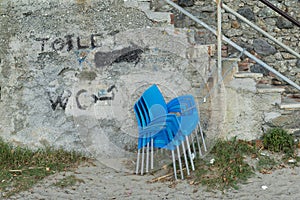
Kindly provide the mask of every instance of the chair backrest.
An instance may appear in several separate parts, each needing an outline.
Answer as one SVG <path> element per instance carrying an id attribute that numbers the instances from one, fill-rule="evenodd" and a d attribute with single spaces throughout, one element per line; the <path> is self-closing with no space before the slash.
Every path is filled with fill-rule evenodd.
<path id="1" fill-rule="evenodd" d="M 145 126 L 145 122 L 143 121 L 145 121 L 143 116 L 142 115 L 140 108 L 138 104 L 138 102 L 136 102 L 134 106 L 134 110 L 136 118 L 138 125 L 139 130 L 143 127 Z"/>
<path id="2" fill-rule="evenodd" d="M 150 121 L 151 121 L 157 117 L 168 114 L 167 113 L 167 106 L 163 96 L 157 85 L 153 84 L 155 85 L 150 86 L 143 94 L 141 98 L 142 100 L 143 105 L 145 106 L 145 110 L 147 110 Z"/>
<path id="3" fill-rule="evenodd" d="M 173 105 L 178 105 L 180 106 L 182 110 L 180 111 L 181 115 L 180 120 L 182 133 L 185 135 L 187 135 L 191 134 L 193 130 L 197 127 L 199 120 L 197 106 L 194 97 L 191 95 L 184 95 L 186 96 L 181 96 L 176 98 L 172 100 L 173 106 L 173 110 L 177 110 L 178 108 L 179 107 Z"/>

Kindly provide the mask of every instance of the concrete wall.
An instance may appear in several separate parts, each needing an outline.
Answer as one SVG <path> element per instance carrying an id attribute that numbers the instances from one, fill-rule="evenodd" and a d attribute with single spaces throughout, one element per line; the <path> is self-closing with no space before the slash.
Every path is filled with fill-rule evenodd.
<path id="1" fill-rule="evenodd" d="M 49 146 L 62 147 L 68 150 L 73 149 L 90 152 L 94 156 L 108 159 L 129 156 L 133 156 L 132 152 L 136 149 L 137 137 L 137 127 L 133 110 L 133 104 L 145 89 L 153 83 L 158 84 L 167 100 L 183 94 L 193 94 L 199 103 L 202 97 L 201 89 L 205 84 L 214 61 L 210 61 L 209 46 L 198 46 L 190 43 L 188 30 L 176 30 L 172 28 L 155 28 L 153 23 L 141 12 L 133 8 L 125 8 L 120 4 L 108 1 L 90 1 L 1 1 L 0 32 L 2 45 L 0 55 L 0 85 L 1 89 L 0 112 L 0 136 L 18 145 L 35 148 Z"/>

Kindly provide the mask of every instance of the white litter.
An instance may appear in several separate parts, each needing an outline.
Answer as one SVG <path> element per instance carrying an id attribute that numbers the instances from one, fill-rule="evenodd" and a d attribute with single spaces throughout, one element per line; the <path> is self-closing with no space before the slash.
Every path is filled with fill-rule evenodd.
<path id="1" fill-rule="evenodd" d="M 264 190 L 266 190 L 268 187 L 265 185 L 263 185 L 262 188 Z"/>
<path id="2" fill-rule="evenodd" d="M 193 152 L 191 155 L 192 160 L 196 159 L 195 158 L 195 154 Z"/>
<path id="3" fill-rule="evenodd" d="M 210 160 L 210 164 L 214 164 L 215 160 L 214 158 Z"/>
<path id="4" fill-rule="evenodd" d="M 296 160 L 295 159 L 291 159 L 287 161 L 290 163 L 296 163 Z"/>

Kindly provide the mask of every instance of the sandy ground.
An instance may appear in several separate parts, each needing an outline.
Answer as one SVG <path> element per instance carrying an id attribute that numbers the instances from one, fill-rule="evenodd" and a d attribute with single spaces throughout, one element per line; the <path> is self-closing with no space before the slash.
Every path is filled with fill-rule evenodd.
<path id="1" fill-rule="evenodd" d="M 142 176 L 124 172 L 119 172 L 96 161 L 94 166 L 90 164 L 81 166 L 73 172 L 60 173 L 49 177 L 38 184 L 28 191 L 20 193 L 9 199 L 37 199 L 41 200 L 56 199 L 248 199 L 262 199 L 266 200 L 271 199 L 284 199 L 293 200 L 300 199 L 300 167 L 292 169 L 286 168 L 274 171 L 272 174 L 263 174 L 257 173 L 254 177 L 249 179 L 246 184 L 240 185 L 239 190 L 230 190 L 223 193 L 219 191 L 213 192 L 206 191 L 205 187 L 197 185 L 190 185 L 188 180 L 178 180 L 175 185 L 169 181 L 165 182 L 148 183 L 146 182 L 154 178 L 153 174 Z M 84 180 L 84 182 L 78 183 L 74 186 L 70 186 L 65 188 L 61 188 L 51 185 L 61 179 L 72 174 L 78 178 Z M 268 187 L 264 190 L 262 186 Z"/>

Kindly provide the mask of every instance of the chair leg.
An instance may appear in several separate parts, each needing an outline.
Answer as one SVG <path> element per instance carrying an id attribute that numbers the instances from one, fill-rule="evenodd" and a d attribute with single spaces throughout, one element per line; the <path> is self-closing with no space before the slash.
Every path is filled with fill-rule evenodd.
<path id="1" fill-rule="evenodd" d="M 150 149 L 149 145 L 150 145 L 148 141 L 147 145 L 146 154 L 146 173 L 150 172 L 149 171 L 149 147 Z"/>
<path id="2" fill-rule="evenodd" d="M 145 155 L 144 157 L 144 151 L 145 147 L 143 147 L 142 150 L 142 155 L 141 168 L 141 175 L 143 175 L 144 163 L 144 159 Z"/>
<path id="3" fill-rule="evenodd" d="M 172 150 L 172 158 L 173 162 L 174 176 L 176 181 L 177 179 L 177 175 L 176 170 L 177 172 L 176 167 L 175 159 L 174 150 Z"/>
<path id="4" fill-rule="evenodd" d="M 197 152 L 196 151 L 194 139 L 193 135 L 191 133 L 191 137 L 190 135 L 192 142 L 192 147 L 194 155 L 196 158 Z"/>
<path id="5" fill-rule="evenodd" d="M 184 143 L 184 141 L 182 141 L 182 147 L 185 161 L 185 163 L 187 171 L 187 175 L 189 176 L 190 174 L 188 163 L 187 156 L 186 155 L 186 151 Z"/>
<path id="6" fill-rule="evenodd" d="M 201 135 L 204 148 L 204 151 L 207 151 L 207 149 L 206 145 L 205 140 L 202 129 L 200 122 L 199 120 L 199 124 L 198 122 L 200 129 L 200 131 Z"/>
<path id="7" fill-rule="evenodd" d="M 200 143 L 199 137 L 196 129 L 195 133 L 197 142 L 197 144 L 199 151 L 199 158 L 201 158 L 202 154 Z"/>
<path id="8" fill-rule="evenodd" d="M 191 153 L 190 144 L 189 143 L 189 139 L 187 135 L 186 138 L 186 139 L 188 150 L 189 155 L 192 168 L 193 172 L 195 169 L 192 156 Z"/>
<path id="9" fill-rule="evenodd" d="M 181 179 L 184 179 L 183 171 L 182 166 L 181 158 L 179 146 L 177 146 L 177 150 L 179 165 L 181 175 Z"/>
<path id="10" fill-rule="evenodd" d="M 136 166 L 136 174 L 138 174 L 139 169 L 140 155 L 140 149 L 138 149 L 137 157 Z"/>
<path id="11" fill-rule="evenodd" d="M 154 154 L 153 150 L 154 152 L 154 146 L 153 148 L 154 142 L 152 137 L 151 142 L 151 170 L 154 169 L 153 160 L 153 155 L 154 157 L 153 152 Z"/>

